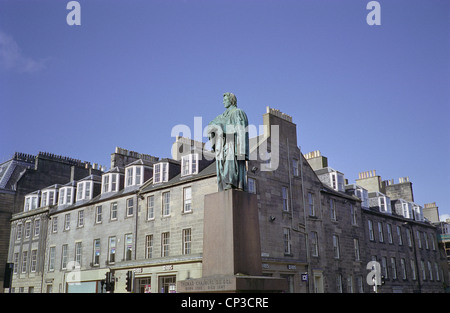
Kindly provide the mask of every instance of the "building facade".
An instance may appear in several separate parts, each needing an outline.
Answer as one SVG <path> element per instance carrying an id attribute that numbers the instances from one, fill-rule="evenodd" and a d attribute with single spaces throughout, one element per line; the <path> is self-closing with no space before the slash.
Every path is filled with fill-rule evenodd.
<path id="1" fill-rule="evenodd" d="M 118 148 L 111 156 L 111 168 L 108 172 L 90 173 L 77 178 L 69 177 L 63 182 L 50 182 L 25 194 L 22 201 L 23 212 L 12 215 L 8 261 L 14 263 L 13 292 L 176 292 L 176 281 L 202 277 L 204 196 L 217 191 L 216 168 L 214 159 L 210 152 L 204 152 L 204 144 L 177 136 L 173 149 L 173 159 L 163 159 Z M 424 220 L 419 206 L 413 203 L 412 190 L 390 187 L 373 173 L 361 175 L 354 185 L 346 183 L 344 174 L 328 166 L 328 160 L 317 151 L 304 155 L 298 146 L 297 129 L 290 116 L 268 107 L 263 117 L 264 133 L 250 140 L 250 159 L 248 163 L 248 192 L 256 194 L 258 204 L 263 275 L 286 278 L 288 285 L 286 292 L 372 292 L 372 287 L 366 282 L 368 261 L 379 261 L 384 275 L 384 284 L 377 289 L 381 292 L 443 292 L 442 283 L 448 283 L 448 271 L 436 241 L 436 228 Z"/>
<path id="2" fill-rule="evenodd" d="M 10 238 L 11 233 L 17 234 L 16 229 L 12 230 L 11 226 L 15 227 L 18 225 L 33 225 L 27 223 L 35 219 L 34 214 L 36 209 L 48 206 L 39 202 L 41 197 L 40 190 L 52 184 L 59 184 L 66 183 L 70 180 L 79 179 L 91 173 L 102 172 L 97 165 L 66 157 L 43 152 L 39 152 L 36 156 L 22 153 L 15 153 L 13 157 L 0 165 L 0 292 L 3 292 L 3 286 L 6 261 L 11 261 L 7 254 L 14 253 L 10 250 L 13 245 L 21 245 L 23 240 L 34 240 L 43 235 L 19 238 L 19 239 Z M 45 220 L 39 217 L 37 222 L 41 229 L 45 224 Z M 25 195 L 29 195 L 27 204 L 25 207 Z M 32 250 L 27 250 L 27 257 L 32 255 Z M 25 219 L 18 221 L 18 217 Z M 21 250 L 18 254 L 22 255 Z"/>

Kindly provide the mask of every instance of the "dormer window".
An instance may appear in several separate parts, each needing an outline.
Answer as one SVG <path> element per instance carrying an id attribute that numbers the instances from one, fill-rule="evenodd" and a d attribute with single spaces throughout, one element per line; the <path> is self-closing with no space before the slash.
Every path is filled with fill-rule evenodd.
<path id="1" fill-rule="evenodd" d="M 423 211 L 422 207 L 421 207 L 417 205 L 413 205 L 414 214 L 415 218 L 416 221 L 420 221 L 423 222 L 424 220 L 423 215 Z"/>
<path id="2" fill-rule="evenodd" d="M 125 176 L 126 187 L 143 184 L 143 166 L 131 166 L 126 169 Z"/>
<path id="3" fill-rule="evenodd" d="M 341 173 L 335 171 L 330 173 L 330 178 L 331 186 L 334 190 L 339 191 L 344 191 L 344 175 Z"/>
<path id="4" fill-rule="evenodd" d="M 68 187 L 62 187 L 59 191 L 59 198 L 58 205 L 68 205 L 73 204 L 75 189 L 75 188 L 70 186 Z"/>
<path id="5" fill-rule="evenodd" d="M 190 155 L 186 155 L 181 158 L 181 167 L 182 171 L 181 172 L 181 176 L 196 174 L 198 173 L 198 154 L 188 154 Z"/>
<path id="6" fill-rule="evenodd" d="M 168 162 L 162 162 L 154 165 L 153 180 L 154 183 L 167 182 L 168 180 Z"/>
<path id="7" fill-rule="evenodd" d="M 369 208 L 369 202 L 368 191 L 365 189 L 361 188 L 357 188 L 356 191 L 356 196 L 362 201 L 361 203 L 361 207 L 365 208 Z"/>
<path id="8" fill-rule="evenodd" d="M 37 194 L 32 194 L 34 195 L 29 195 L 25 197 L 24 212 L 35 209 L 38 207 L 38 201 L 39 195 Z"/>
<path id="9" fill-rule="evenodd" d="M 46 190 L 42 192 L 41 201 L 41 207 L 44 207 L 56 204 L 56 197 L 57 191 L 55 190 Z"/>
<path id="10" fill-rule="evenodd" d="M 381 196 L 378 198 L 379 204 L 380 212 L 387 213 L 392 213 L 391 208 L 390 198 L 386 196 Z"/>
<path id="11" fill-rule="evenodd" d="M 91 199 L 92 195 L 92 182 L 90 181 L 81 181 L 83 182 L 78 182 L 77 187 L 77 194 L 76 201 L 86 200 Z"/>
<path id="12" fill-rule="evenodd" d="M 119 178 L 119 174 L 115 173 L 108 173 L 110 174 L 105 174 L 103 175 L 102 188 L 102 193 L 111 192 L 117 192 L 119 188 L 119 183 L 118 185 Z"/>
<path id="13" fill-rule="evenodd" d="M 410 203 L 406 202 L 402 202 L 402 209 L 403 215 L 405 218 L 409 218 L 411 219 L 413 218 L 412 207 Z"/>

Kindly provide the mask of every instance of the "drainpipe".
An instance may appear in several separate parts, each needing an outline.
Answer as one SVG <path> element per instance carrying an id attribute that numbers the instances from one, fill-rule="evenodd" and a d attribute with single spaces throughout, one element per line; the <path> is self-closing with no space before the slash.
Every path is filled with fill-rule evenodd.
<path id="1" fill-rule="evenodd" d="M 299 161 L 300 163 L 300 173 L 302 189 L 303 211 L 304 226 L 305 232 L 304 231 L 305 236 L 306 258 L 306 260 L 307 264 L 306 269 L 308 273 L 308 286 L 307 290 L 309 294 L 310 290 L 312 275 L 310 264 L 310 255 L 308 241 L 308 234 L 309 234 L 307 225 L 306 210 L 305 192 L 304 188 L 303 169 L 303 156 L 301 151 L 301 147 L 299 145 L 300 155 Z"/>
<path id="2" fill-rule="evenodd" d="M 139 194 L 139 190 L 137 190 L 135 196 L 136 209 L 135 216 L 135 220 L 134 239 L 135 237 L 134 244 L 134 260 L 136 260 L 137 252 L 137 241 L 138 219 L 139 207 L 140 209 L 139 202 L 139 198 L 141 197 Z"/>

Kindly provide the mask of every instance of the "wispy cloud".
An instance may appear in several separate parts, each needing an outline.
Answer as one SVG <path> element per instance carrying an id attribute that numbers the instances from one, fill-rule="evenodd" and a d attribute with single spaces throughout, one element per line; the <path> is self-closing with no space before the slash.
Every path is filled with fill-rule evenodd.
<path id="1" fill-rule="evenodd" d="M 0 66 L 6 69 L 17 70 L 15 71 L 30 73 L 39 71 L 45 69 L 45 60 L 37 60 L 27 56 L 22 52 L 18 44 L 13 38 L 2 31 L 0 31 Z"/>

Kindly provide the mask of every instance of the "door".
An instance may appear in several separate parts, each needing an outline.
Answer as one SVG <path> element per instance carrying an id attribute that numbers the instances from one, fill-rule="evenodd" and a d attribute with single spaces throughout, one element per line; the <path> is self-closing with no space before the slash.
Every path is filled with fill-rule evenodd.
<path id="1" fill-rule="evenodd" d="M 323 285 L 323 277 L 322 273 L 314 273 L 314 292 L 317 293 L 322 293 L 324 292 Z"/>

